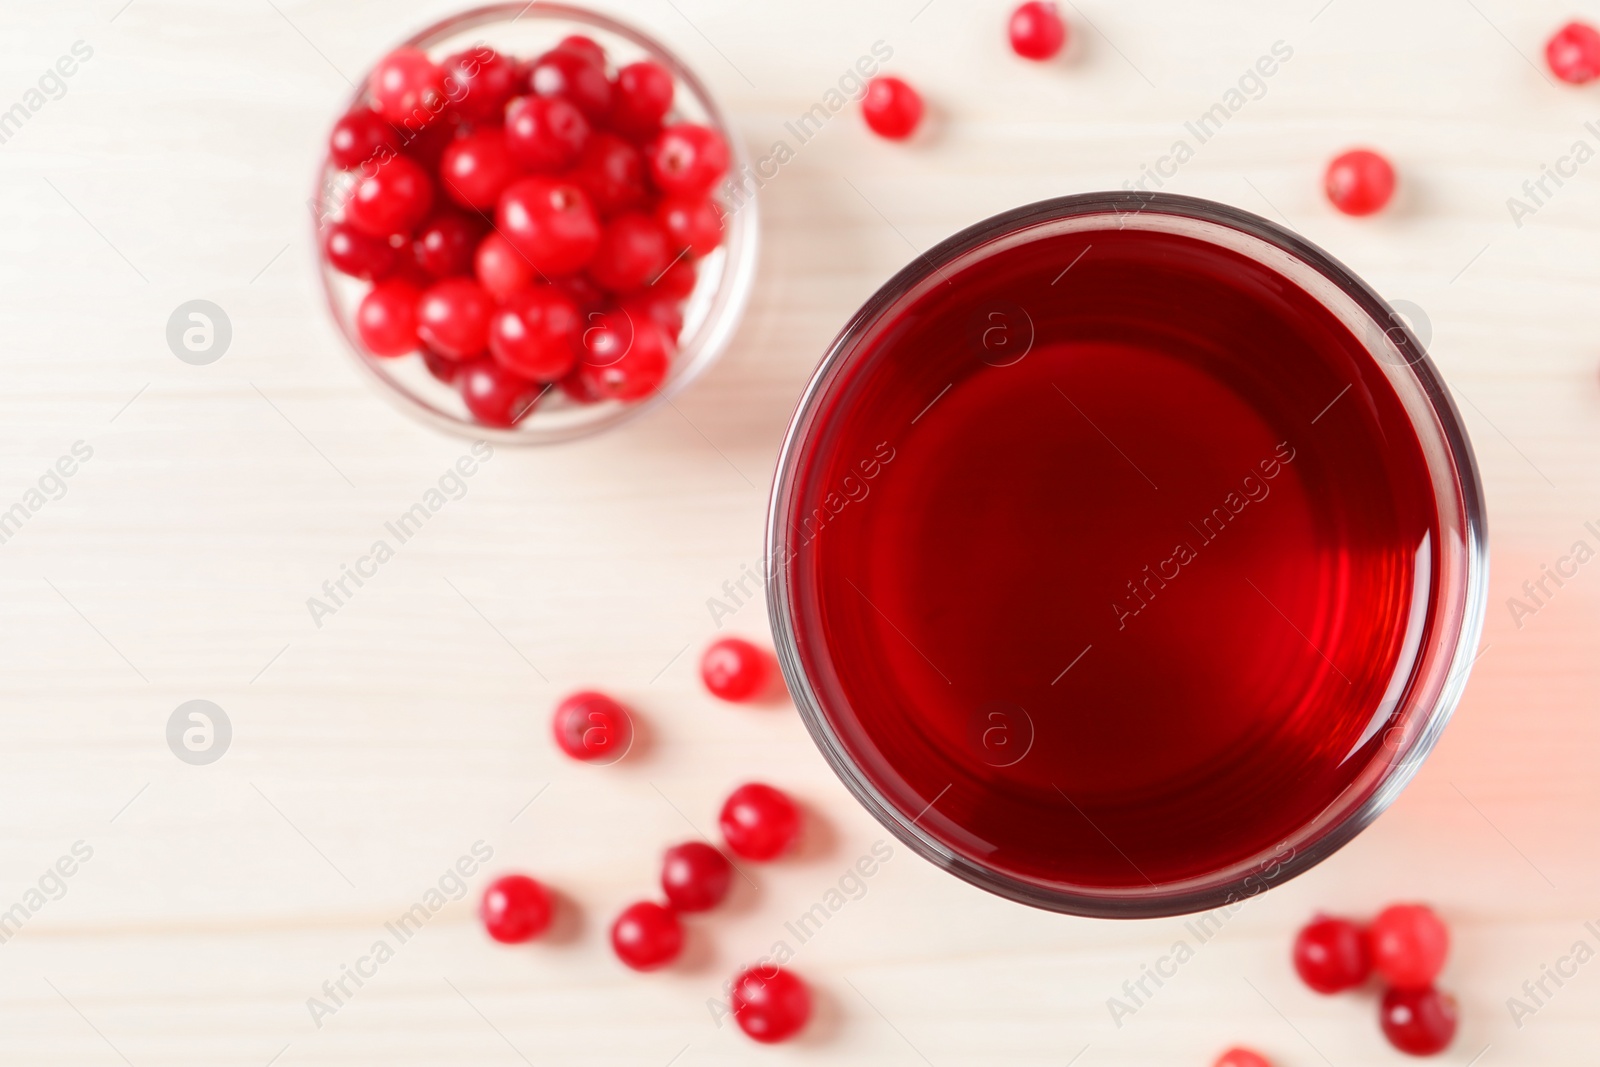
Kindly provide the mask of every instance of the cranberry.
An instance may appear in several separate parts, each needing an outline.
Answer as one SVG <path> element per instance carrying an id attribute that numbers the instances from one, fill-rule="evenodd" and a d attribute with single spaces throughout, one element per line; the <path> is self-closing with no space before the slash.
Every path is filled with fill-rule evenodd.
<path id="1" fill-rule="evenodd" d="M 1223 1053 L 1215 1062 L 1214 1067 L 1273 1067 L 1267 1058 L 1252 1050 L 1240 1047 L 1235 1047 Z"/>
<path id="2" fill-rule="evenodd" d="M 594 65 L 604 70 L 608 61 L 603 47 L 591 38 L 580 34 L 565 36 L 557 45 L 557 49 L 573 52 L 587 59 Z"/>
<path id="3" fill-rule="evenodd" d="M 700 667 L 702 681 L 712 694 L 726 701 L 737 702 L 747 701 L 761 694 L 769 679 L 769 656 L 754 644 L 739 638 L 725 638 L 712 643 L 702 656 Z"/>
<path id="4" fill-rule="evenodd" d="M 546 178 L 534 177 L 520 180 L 509 187 L 502 195 L 497 213 L 499 230 L 529 261 L 535 269 L 547 276 L 571 273 L 584 267 L 593 258 L 601 239 L 600 223 L 586 194 L 572 183 Z"/>
<path id="5" fill-rule="evenodd" d="M 559 381 L 558 386 L 566 397 L 575 403 L 585 405 L 599 403 L 607 398 L 596 391 L 590 380 L 583 372 L 582 364 Z"/>
<path id="6" fill-rule="evenodd" d="M 1055 3 L 1030 0 L 1015 9 L 1009 21 L 1009 36 L 1012 49 L 1019 57 L 1040 61 L 1049 60 L 1060 52 L 1067 38 L 1067 31 Z"/>
<path id="7" fill-rule="evenodd" d="M 514 61 L 484 45 L 446 57 L 441 65 L 445 76 L 445 90 L 457 114 L 473 123 L 494 124 L 502 121 L 506 104 L 517 91 L 521 73 Z"/>
<path id="8" fill-rule="evenodd" d="M 1418 904 L 1397 904 L 1384 909 L 1370 924 L 1368 935 L 1373 966 L 1389 985 L 1401 988 L 1422 988 L 1430 985 L 1440 972 L 1448 954 L 1450 939 L 1447 927 L 1429 907 Z"/>
<path id="9" fill-rule="evenodd" d="M 346 222 L 336 222 L 329 227 L 324 239 L 324 251 L 331 265 L 342 273 L 367 280 L 379 280 L 394 272 L 397 263 L 398 251 L 389 240 L 368 235 Z"/>
<path id="10" fill-rule="evenodd" d="M 416 307 L 421 292 L 413 283 L 398 278 L 377 283 L 363 299 L 357 311 L 356 320 L 357 331 L 365 348 L 373 355 L 383 357 L 399 356 L 413 351 L 418 343 Z"/>
<path id="11" fill-rule="evenodd" d="M 707 127 L 691 123 L 680 123 L 665 128 L 649 147 L 647 152 L 651 175 L 658 188 L 668 195 L 705 195 L 727 173 L 730 158 L 728 146 L 720 135 Z"/>
<path id="12" fill-rule="evenodd" d="M 632 322 L 652 321 L 664 330 L 670 340 L 676 342 L 682 332 L 684 321 L 682 303 L 679 298 L 648 288 L 632 294 L 621 301 L 619 308 Z"/>
<path id="13" fill-rule="evenodd" d="M 554 911 L 550 894 L 541 883 L 525 875 L 515 874 L 501 877 L 490 884 L 484 891 L 479 913 L 486 930 L 493 939 L 502 943 L 515 944 L 532 940 L 546 931 L 551 922 Z"/>
<path id="14" fill-rule="evenodd" d="M 603 288 L 615 293 L 626 293 L 643 287 L 656 278 L 670 261 L 666 234 L 653 218 L 643 213 L 632 212 L 616 216 L 605 226 L 599 246 L 587 269 L 589 277 Z"/>
<path id="15" fill-rule="evenodd" d="M 679 259 L 668 267 L 651 285 L 651 291 L 683 300 L 692 295 L 697 283 L 697 272 L 693 264 Z"/>
<path id="16" fill-rule="evenodd" d="M 652 320 L 633 320 L 625 312 L 617 311 L 595 316 L 582 335 L 583 348 L 579 370 L 591 391 L 602 398 L 630 401 L 642 399 L 655 391 L 665 378 L 670 362 L 670 342 L 661 326 Z"/>
<path id="17" fill-rule="evenodd" d="M 748 1036 L 761 1043 L 777 1043 L 794 1036 L 805 1026 L 811 1014 L 811 998 L 805 983 L 791 972 L 775 966 L 750 968 L 733 979 L 730 1003 L 736 1022 Z"/>
<path id="18" fill-rule="evenodd" d="M 501 428 L 513 427 L 530 413 L 544 393 L 540 386 L 507 370 L 492 359 L 484 358 L 463 365 L 456 377 L 456 385 L 470 414 L 481 424 Z"/>
<path id="19" fill-rule="evenodd" d="M 668 197 L 661 200 L 656 207 L 656 218 L 667 235 L 671 248 L 676 251 L 687 248 L 694 257 L 709 255 L 721 244 L 723 232 L 722 210 L 713 198 L 703 197 Z"/>
<path id="20" fill-rule="evenodd" d="M 513 295 L 491 317 L 489 345 L 492 356 L 510 371 L 538 382 L 552 382 L 564 376 L 574 367 L 581 319 L 577 306 L 565 295 L 548 285 L 538 285 Z"/>
<path id="21" fill-rule="evenodd" d="M 452 141 L 443 152 L 440 163 L 440 179 L 445 193 L 459 205 L 481 211 L 493 211 L 501 194 L 519 175 L 502 131 L 492 128 L 477 131 Z"/>
<path id="22" fill-rule="evenodd" d="M 640 971 L 655 970 L 673 961 L 680 954 L 683 944 L 683 931 L 677 915 L 670 909 L 658 903 L 643 901 L 629 906 L 616 919 L 611 929 L 611 941 L 616 955 L 630 968 Z"/>
<path id="23" fill-rule="evenodd" d="M 869 81 L 862 103 L 862 112 L 868 126 L 877 134 L 890 140 L 903 140 L 910 137 L 918 127 L 924 114 L 924 106 L 921 96 L 908 84 L 895 76 L 880 76 Z"/>
<path id="24" fill-rule="evenodd" d="M 531 286 L 536 276 L 533 268 L 526 258 L 519 252 L 501 234 L 490 232 L 479 245 L 475 257 L 475 273 L 479 282 L 494 299 L 503 302 L 513 294 Z"/>
<path id="25" fill-rule="evenodd" d="M 615 82 L 609 119 L 612 128 L 632 138 L 643 138 L 658 131 L 671 108 L 675 86 L 673 76 L 659 64 L 646 60 L 624 66 L 618 71 Z"/>
<path id="26" fill-rule="evenodd" d="M 569 696 L 557 706 L 552 724 L 557 743 L 568 756 L 581 761 L 611 763 L 625 755 L 632 742 L 631 718 L 626 708 L 608 696 L 597 692 L 586 691 Z"/>
<path id="27" fill-rule="evenodd" d="M 661 886 L 669 904 L 680 912 L 698 912 L 712 909 L 725 898 L 730 887 L 733 870 L 730 861 L 716 848 L 701 841 L 692 841 L 669 848 L 665 853 L 661 875 Z"/>
<path id="28" fill-rule="evenodd" d="M 438 215 L 423 225 L 412 244 L 414 261 L 424 273 L 435 279 L 472 274 L 475 251 L 483 234 L 483 226 L 477 220 L 452 212 Z"/>
<path id="29" fill-rule="evenodd" d="M 1355 149 L 1340 155 L 1329 164 L 1325 179 L 1326 194 L 1336 208 L 1347 215 L 1364 216 L 1376 213 L 1390 202 L 1396 187 L 1396 177 L 1393 167 L 1383 156 L 1367 149 Z"/>
<path id="30" fill-rule="evenodd" d="M 345 220 L 358 229 L 374 237 L 386 238 L 396 234 L 409 234 L 428 214 L 433 202 L 433 186 L 427 174 L 419 164 L 404 155 L 389 157 L 356 184 L 345 209 Z"/>
<path id="31" fill-rule="evenodd" d="M 1575 21 L 1565 26 L 1552 37 L 1546 46 L 1546 57 L 1552 72 L 1563 81 L 1577 85 L 1585 84 L 1600 77 L 1600 32 L 1590 25 Z"/>
<path id="32" fill-rule="evenodd" d="M 561 291 L 571 298 L 585 316 L 586 323 L 608 303 L 607 294 L 585 274 L 570 274 L 553 279 L 552 284 Z"/>
<path id="33" fill-rule="evenodd" d="M 573 103 L 592 121 L 603 120 L 610 108 L 612 91 L 603 63 L 598 63 L 580 51 L 559 47 L 538 58 L 529 69 L 527 79 L 529 91 L 536 96 L 564 98 Z"/>
<path id="34" fill-rule="evenodd" d="M 456 360 L 448 358 L 423 347 L 421 353 L 424 364 L 430 375 L 444 384 L 451 385 L 456 383 L 464 364 Z"/>
<path id="35" fill-rule="evenodd" d="M 590 137 L 576 166 L 566 177 L 583 188 L 602 216 L 608 216 L 643 204 L 647 197 L 644 160 L 637 148 L 625 140 L 609 132 L 597 132 Z"/>
<path id="36" fill-rule="evenodd" d="M 1385 1036 L 1394 1047 L 1405 1053 L 1420 1056 L 1432 1055 L 1444 1051 L 1451 1043 L 1457 1030 L 1458 1014 L 1456 999 L 1431 987 L 1417 989 L 1390 988 L 1384 993 L 1380 1008 L 1380 1023 Z"/>
<path id="37" fill-rule="evenodd" d="M 786 794 L 766 784 L 750 783 L 738 787 L 726 800 L 719 817 L 719 823 L 724 839 L 732 851 L 742 857 L 757 861 L 769 861 L 777 858 L 793 847 L 801 832 L 801 818 L 799 810 Z"/>
<path id="38" fill-rule="evenodd" d="M 420 339 L 436 352 L 446 357 L 467 360 L 482 354 L 488 345 L 489 320 L 493 310 L 493 302 L 486 291 L 473 279 L 457 277 L 443 280 L 425 290 L 417 305 L 417 332 Z"/>
<path id="39" fill-rule="evenodd" d="M 464 128 L 451 111 L 419 131 L 405 131 L 402 152 L 420 164 L 431 174 L 439 168 L 444 153 L 457 137 L 464 133 Z"/>
<path id="40" fill-rule="evenodd" d="M 525 170 L 536 173 L 556 173 L 565 170 L 578 160 L 591 134 L 590 123 L 573 103 L 561 98 L 520 97 L 511 102 L 506 111 L 505 138 L 513 159 Z"/>
<path id="41" fill-rule="evenodd" d="M 386 154 L 392 154 L 399 151 L 399 138 L 393 127 L 379 114 L 368 107 L 358 107 L 340 118 L 336 123 L 330 135 L 329 144 L 330 157 L 335 165 L 343 169 L 358 167 L 386 149 Z"/>
<path id="42" fill-rule="evenodd" d="M 1323 994 L 1332 994 L 1356 987 L 1365 982 L 1372 969 L 1366 934 L 1357 924 L 1347 919 L 1319 916 L 1300 931 L 1293 947 L 1293 963 L 1302 980 L 1312 989 Z"/>
<path id="43" fill-rule="evenodd" d="M 444 72 L 421 50 L 414 48 L 401 48 L 391 53 L 377 64 L 369 78 L 369 91 L 377 111 L 392 124 L 416 130 L 428 124 L 444 107 Z"/>

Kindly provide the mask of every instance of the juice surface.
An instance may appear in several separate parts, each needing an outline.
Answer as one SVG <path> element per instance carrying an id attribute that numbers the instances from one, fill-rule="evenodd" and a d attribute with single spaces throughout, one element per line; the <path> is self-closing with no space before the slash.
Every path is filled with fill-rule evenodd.
<path id="1" fill-rule="evenodd" d="M 1047 238 L 994 254 L 893 313 L 826 396 L 800 464 L 786 568 L 802 661 L 842 745 L 881 795 L 953 851 L 1034 885 L 1106 889 L 1171 883 L 1263 857 L 1334 801 L 1376 753 L 1432 619 L 1438 517 L 1421 447 L 1387 378 L 1356 338 L 1315 299 L 1252 260 L 1194 238 L 1140 230 L 1105 230 Z"/>

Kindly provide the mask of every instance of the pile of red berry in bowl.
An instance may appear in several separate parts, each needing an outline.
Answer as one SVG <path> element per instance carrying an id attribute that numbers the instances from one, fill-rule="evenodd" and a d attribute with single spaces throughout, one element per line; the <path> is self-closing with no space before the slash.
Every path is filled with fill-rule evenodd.
<path id="1" fill-rule="evenodd" d="M 557 3 L 509 3 L 474 9 L 436 24 L 389 52 L 366 77 L 331 132 L 314 199 L 323 281 L 334 318 L 362 369 L 401 407 L 442 429 L 512 443 L 546 443 L 574 438 L 614 425 L 683 387 L 718 357 L 731 339 L 753 283 L 757 234 L 756 202 L 728 192 L 747 170 L 744 152 L 708 91 L 685 65 L 648 36 L 605 16 Z"/>

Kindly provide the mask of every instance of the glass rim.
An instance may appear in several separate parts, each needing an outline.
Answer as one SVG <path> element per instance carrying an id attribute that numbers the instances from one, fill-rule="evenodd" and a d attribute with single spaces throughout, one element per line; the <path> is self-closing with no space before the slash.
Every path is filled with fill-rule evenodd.
<path id="1" fill-rule="evenodd" d="M 1486 507 L 1478 467 L 1460 415 L 1440 374 L 1407 324 L 1370 286 L 1324 250 L 1282 226 L 1243 210 L 1203 199 L 1167 193 L 1101 192 L 1047 199 L 992 216 L 945 239 L 896 273 L 855 312 L 831 344 L 802 393 L 780 449 L 768 512 L 765 564 L 768 610 L 778 660 L 804 724 L 827 762 L 861 804 L 905 845 L 946 871 L 999 896 L 1046 910 L 1099 918 L 1151 918 L 1201 912 L 1238 903 L 1305 872 L 1344 846 L 1392 804 L 1435 746 L 1462 695 L 1481 634 L 1487 606 L 1488 561 Z M 1318 821 L 1341 803 L 1344 793 L 1286 839 L 1290 855 L 1240 863 L 1165 886 L 1058 889 L 1003 873 L 960 854 L 922 828 L 864 774 L 839 737 L 807 675 L 799 650 L 789 580 L 789 531 L 802 453 L 818 420 L 820 403 L 870 330 L 923 283 L 987 244 L 1051 223 L 1102 215 L 1119 228 L 1134 216 L 1166 216 L 1236 231 L 1284 254 L 1327 281 L 1393 346 L 1401 361 L 1386 358 L 1373 333 L 1357 337 L 1399 394 L 1409 381 L 1430 414 L 1449 469 L 1423 445 L 1430 476 L 1452 487 L 1459 515 L 1448 528 L 1459 536 L 1459 572 L 1440 571 L 1438 589 L 1458 588 L 1452 611 L 1437 589 L 1430 598 L 1444 622 L 1418 651 L 1410 681 L 1427 676 L 1433 687 L 1419 702 L 1413 691 L 1395 708 L 1395 721 L 1410 715 L 1407 730 L 1366 794 L 1326 824 Z M 1306 286 L 1269 262 L 1260 264 L 1302 290 Z M 1383 760 L 1376 752 L 1368 761 L 1368 769 Z M 1417 415 L 1405 405 L 1414 428 Z"/>
<path id="2" fill-rule="evenodd" d="M 551 428 L 531 426 L 538 409 L 519 427 L 489 427 L 440 409 L 379 369 L 383 359 L 365 353 L 334 283 L 337 275 L 322 250 L 330 175 L 339 172 L 326 151 L 318 160 L 311 202 L 313 250 L 324 300 L 345 350 L 366 381 L 393 407 L 432 427 L 460 437 L 516 446 L 555 444 L 587 437 L 628 422 L 670 401 L 715 363 L 731 344 L 752 295 L 759 254 L 758 189 L 743 190 L 737 209 L 724 213 L 724 266 L 699 335 L 676 351 L 669 376 L 660 388 L 643 400 L 618 404 L 602 417 Z M 630 24 L 594 10 L 552 0 L 488 3 L 461 11 L 429 24 L 393 46 L 428 49 L 454 35 L 476 27 L 515 23 L 520 20 L 567 20 L 621 37 L 664 65 L 704 112 L 709 123 L 729 146 L 728 182 L 752 172 L 748 149 L 734 131 L 719 101 L 688 64 L 653 36 Z M 365 72 L 346 101 L 341 116 L 362 103 L 367 95 Z"/>

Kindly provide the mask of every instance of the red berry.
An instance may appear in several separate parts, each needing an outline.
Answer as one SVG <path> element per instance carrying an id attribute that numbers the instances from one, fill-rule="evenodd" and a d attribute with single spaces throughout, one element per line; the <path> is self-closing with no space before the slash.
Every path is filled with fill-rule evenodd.
<path id="1" fill-rule="evenodd" d="M 503 121 L 505 106 L 517 91 L 521 74 L 514 61 L 484 45 L 446 57 L 441 66 L 445 76 L 444 90 L 457 114 L 473 123 L 496 124 Z"/>
<path id="2" fill-rule="evenodd" d="M 380 115 L 368 107 L 358 107 L 340 118 L 336 123 L 330 135 L 329 144 L 330 157 L 335 165 L 343 169 L 355 168 L 370 160 L 382 150 L 392 154 L 399 151 L 400 139 L 393 127 Z"/>
<path id="3" fill-rule="evenodd" d="M 717 202 L 709 197 L 668 197 L 661 200 L 656 207 L 656 218 L 667 235 L 671 250 L 677 252 L 687 248 L 696 257 L 708 255 L 721 244 L 723 231 L 722 211 Z"/>
<path id="4" fill-rule="evenodd" d="M 425 367 L 433 378 L 447 385 L 455 384 L 464 365 L 460 362 L 440 355 L 424 347 L 421 352 Z"/>
<path id="5" fill-rule="evenodd" d="M 414 130 L 421 130 L 445 107 L 444 72 L 417 48 L 401 48 L 391 53 L 377 64 L 369 78 L 369 91 L 377 111 L 392 124 Z"/>
<path id="6" fill-rule="evenodd" d="M 894 76 L 880 76 L 869 81 L 862 103 L 862 112 L 868 126 L 877 134 L 887 139 L 903 140 L 911 136 L 919 125 L 924 113 L 924 106 L 921 96 L 906 82 Z"/>
<path id="7" fill-rule="evenodd" d="M 480 906 L 480 918 L 490 936 L 501 943 L 515 944 L 532 940 L 544 932 L 550 925 L 554 911 L 550 895 L 543 885 L 530 877 L 515 874 L 501 877 L 486 887 Z"/>
<path id="8" fill-rule="evenodd" d="M 418 343 L 416 307 L 421 292 L 413 283 L 398 278 L 377 283 L 363 299 L 357 311 L 356 322 L 358 333 L 364 346 L 373 356 L 388 357 L 399 356 L 413 351 Z"/>
<path id="9" fill-rule="evenodd" d="M 681 123 L 666 127 L 650 145 L 647 152 L 651 176 L 655 183 L 664 193 L 694 196 L 707 194 L 727 172 L 730 160 L 728 145 L 718 133 L 704 126 L 691 123 Z"/>
<path id="10" fill-rule="evenodd" d="M 1365 982 L 1372 969 L 1366 934 L 1358 925 L 1347 919 L 1320 916 L 1300 930 L 1293 947 L 1293 963 L 1302 980 L 1312 989 L 1323 994 L 1332 994 L 1356 987 Z"/>
<path id="11" fill-rule="evenodd" d="M 603 70 L 607 62 L 606 54 L 602 46 L 588 36 L 579 34 L 565 36 L 558 44 L 556 49 L 570 51 L 580 55 L 589 60 L 593 64 Z"/>
<path id="12" fill-rule="evenodd" d="M 476 220 L 454 212 L 439 214 L 422 226 L 412 244 L 413 257 L 418 267 L 426 274 L 434 278 L 442 278 L 472 274 L 474 254 L 482 236 L 484 226 Z"/>
<path id="13" fill-rule="evenodd" d="M 1457 1030 L 1458 1014 L 1456 999 L 1431 987 L 1417 989 L 1390 988 L 1384 993 L 1380 1008 L 1380 1023 L 1385 1036 L 1394 1047 L 1405 1053 L 1420 1056 L 1432 1055 L 1444 1051 L 1451 1043 Z"/>
<path id="14" fill-rule="evenodd" d="M 618 308 L 634 322 L 652 321 L 664 330 L 670 340 L 676 342 L 681 334 L 684 323 L 684 316 L 681 300 L 668 294 L 658 292 L 653 288 L 648 288 L 624 297 Z"/>
<path id="15" fill-rule="evenodd" d="M 1551 38 L 1546 47 L 1546 57 L 1552 72 L 1563 81 L 1577 85 L 1585 84 L 1600 77 L 1600 32 L 1588 24 L 1575 21 L 1566 25 Z"/>
<path id="16" fill-rule="evenodd" d="M 452 141 L 443 152 L 440 164 L 440 180 L 445 194 L 462 206 L 482 211 L 493 211 L 501 194 L 519 175 L 502 131 L 495 127 L 471 133 Z"/>
<path id="17" fill-rule="evenodd" d="M 486 291 L 473 279 L 456 277 L 443 280 L 425 290 L 417 305 L 417 332 L 420 339 L 436 352 L 444 356 L 465 361 L 481 355 L 487 348 L 490 317 L 493 311 L 493 302 Z"/>
<path id="18" fill-rule="evenodd" d="M 1015 9 L 1009 21 L 1009 37 L 1013 52 L 1024 58 L 1042 61 L 1056 56 L 1065 44 L 1067 32 L 1055 3 L 1030 0 Z"/>
<path id="19" fill-rule="evenodd" d="M 393 273 L 397 265 L 398 251 L 389 240 L 368 235 L 345 222 L 334 222 L 328 229 L 324 239 L 324 251 L 330 264 L 342 273 L 367 280 L 379 280 Z"/>
<path id="20" fill-rule="evenodd" d="M 651 286 L 651 291 L 684 300 L 693 294 L 697 281 L 697 272 L 693 264 L 684 260 L 678 260 L 668 267 Z"/>
<path id="21" fill-rule="evenodd" d="M 683 943 L 683 930 L 676 913 L 659 903 L 644 901 L 629 906 L 616 919 L 611 929 L 611 940 L 616 955 L 630 968 L 640 971 L 655 970 L 671 962 L 680 954 Z"/>
<path id="22" fill-rule="evenodd" d="M 562 180 L 535 177 L 522 179 L 512 185 L 502 194 L 497 213 L 498 229 L 528 260 L 535 269 L 547 277 L 574 272 L 584 267 L 592 258 L 600 243 L 601 233 L 599 220 L 586 194 L 578 186 Z"/>
<path id="23" fill-rule="evenodd" d="M 590 137 L 578 162 L 567 178 L 582 187 L 602 216 L 609 216 L 644 203 L 647 198 L 644 161 L 638 149 L 625 140 L 609 132 L 597 132 Z"/>
<path id="24" fill-rule="evenodd" d="M 617 73 L 613 93 L 609 123 L 614 130 L 634 138 L 646 137 L 658 131 L 671 108 L 675 87 L 673 76 L 659 64 L 646 60 L 624 66 Z"/>
<path id="25" fill-rule="evenodd" d="M 1340 155 L 1329 164 L 1325 179 L 1326 195 L 1338 210 L 1351 216 L 1366 216 L 1376 213 L 1390 202 L 1396 187 L 1396 176 L 1392 165 L 1382 156 L 1369 150 L 1355 149 Z"/>
<path id="26" fill-rule="evenodd" d="M 792 848 L 798 839 L 801 828 L 801 816 L 798 808 L 786 794 L 766 784 L 750 783 L 738 787 L 726 800 L 719 817 L 719 825 L 728 847 L 739 856 L 756 861 L 769 861 L 777 858 Z"/>
<path id="27" fill-rule="evenodd" d="M 479 245 L 475 257 L 475 273 L 479 282 L 494 299 L 503 302 L 513 294 L 527 288 L 534 283 L 536 276 L 531 264 L 501 234 L 490 232 Z"/>
<path id="28" fill-rule="evenodd" d="M 630 318 L 624 311 L 614 311 L 595 316 L 583 333 L 581 361 L 578 369 L 590 391 L 602 398 L 630 401 L 642 399 L 655 391 L 665 378 L 670 362 L 670 342 L 661 326 L 652 320 Z"/>
<path id="29" fill-rule="evenodd" d="M 539 382 L 552 382 L 566 375 L 576 364 L 581 319 L 578 307 L 566 296 L 549 285 L 538 285 L 512 295 L 492 316 L 489 337 L 490 352 L 502 365 L 515 373 Z"/>
<path id="30" fill-rule="evenodd" d="M 712 694 L 726 701 L 737 702 L 747 701 L 763 692 L 769 679 L 769 655 L 753 644 L 740 638 L 726 638 L 713 642 L 702 656 L 700 667 L 702 681 Z"/>
<path id="31" fill-rule="evenodd" d="M 612 91 L 603 63 L 596 63 L 591 56 L 571 49 L 558 47 L 537 59 L 529 69 L 527 77 L 528 90 L 535 96 L 565 98 L 575 105 L 592 121 L 603 120 L 610 108 Z"/>
<path id="32" fill-rule="evenodd" d="M 619 215 L 606 224 L 597 250 L 587 269 L 588 276 L 603 288 L 615 293 L 627 293 L 641 288 L 655 280 L 670 261 L 666 234 L 654 219 L 642 213 L 632 212 Z"/>
<path id="33" fill-rule="evenodd" d="M 483 358 L 463 365 L 457 375 L 455 383 L 469 412 L 477 422 L 491 427 L 506 428 L 514 426 L 529 414 L 543 395 L 543 387 L 507 370 L 493 359 Z"/>
<path id="34" fill-rule="evenodd" d="M 418 163 L 404 155 L 396 155 L 382 162 L 356 184 L 345 209 L 345 221 L 371 236 L 383 238 L 398 234 L 409 234 L 428 214 L 433 202 L 433 186 L 426 172 Z"/>
<path id="35" fill-rule="evenodd" d="M 665 853 L 661 875 L 661 886 L 669 904 L 681 913 L 698 912 L 712 909 L 724 899 L 730 886 L 733 871 L 731 863 L 719 850 L 704 842 L 692 841 L 669 848 Z"/>
<path id="36" fill-rule="evenodd" d="M 590 123 L 575 105 L 565 99 L 526 96 L 513 99 L 506 111 L 505 138 L 513 159 L 525 170 L 536 173 L 555 173 L 566 170 L 578 159 L 591 134 Z"/>
<path id="37" fill-rule="evenodd" d="M 1234 1047 L 1223 1053 L 1215 1062 L 1214 1067 L 1272 1067 L 1269 1060 L 1255 1051 L 1241 1047 Z"/>
<path id="38" fill-rule="evenodd" d="M 598 403 L 607 399 L 595 390 L 589 378 L 584 375 L 581 363 L 576 369 L 559 381 L 558 386 L 566 397 L 575 403 L 585 405 Z"/>
<path id="39" fill-rule="evenodd" d="M 1449 951 L 1449 931 L 1441 919 L 1428 906 L 1416 904 L 1397 904 L 1384 909 L 1370 924 L 1368 935 L 1373 966 L 1389 985 L 1400 988 L 1417 989 L 1429 986 L 1441 971 Z"/>
<path id="40" fill-rule="evenodd" d="M 551 283 L 570 298 L 584 315 L 586 324 L 593 324 L 595 315 L 608 303 L 607 294 L 591 279 L 585 274 L 570 274 L 553 279 Z"/>
<path id="41" fill-rule="evenodd" d="M 811 998 L 805 983 L 791 972 L 775 966 L 760 966 L 743 971 L 733 979 L 730 1005 L 738 1025 L 748 1036 L 761 1043 L 777 1043 L 792 1037 L 804 1027 L 811 1014 Z"/>
<path id="42" fill-rule="evenodd" d="M 608 696 L 595 692 L 581 692 L 566 698 L 557 706 L 552 724 L 557 743 L 568 756 L 583 761 L 609 764 L 621 758 L 631 746 L 633 733 L 630 715 L 626 708 Z"/>

